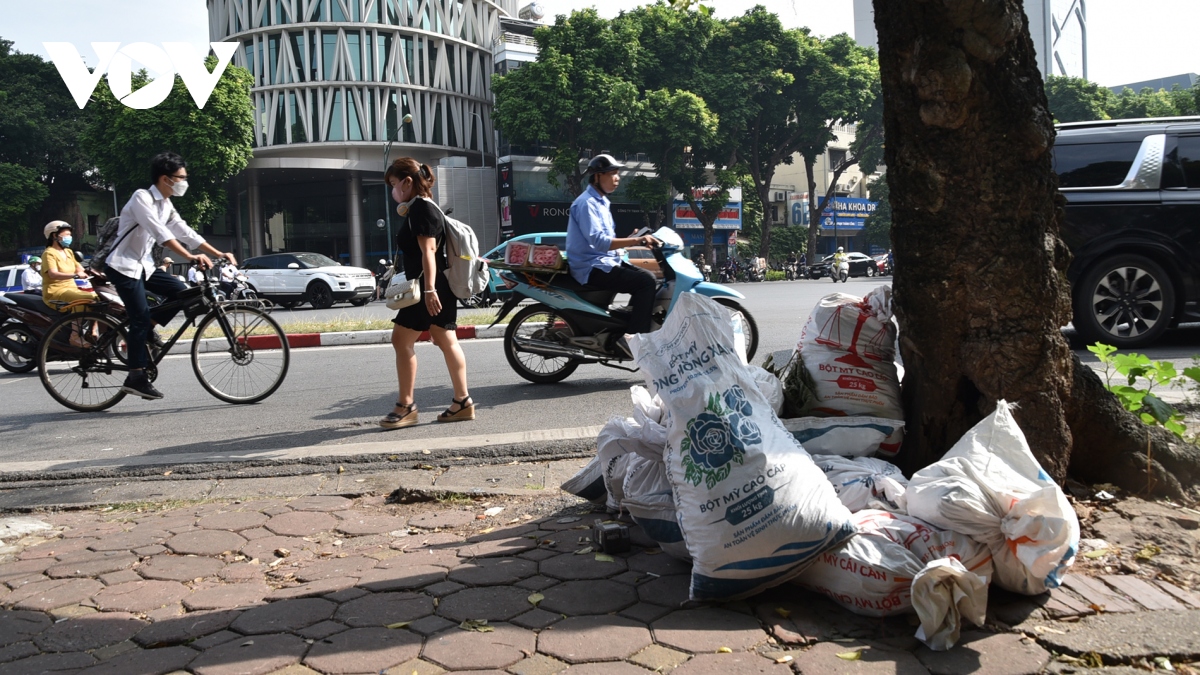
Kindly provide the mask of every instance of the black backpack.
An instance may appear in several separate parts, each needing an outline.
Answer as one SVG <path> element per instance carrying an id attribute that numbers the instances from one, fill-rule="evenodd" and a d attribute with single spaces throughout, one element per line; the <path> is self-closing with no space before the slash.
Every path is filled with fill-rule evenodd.
<path id="1" fill-rule="evenodd" d="M 117 235 L 120 223 L 120 217 L 116 216 L 107 220 L 97 233 L 97 243 L 96 248 L 88 264 L 88 268 L 93 271 L 102 273 L 107 257 L 120 241 Z M 155 266 L 160 266 L 164 256 L 165 250 L 163 246 L 155 244 L 152 251 Z M 139 225 L 135 223 L 126 234 L 126 235 Z"/>

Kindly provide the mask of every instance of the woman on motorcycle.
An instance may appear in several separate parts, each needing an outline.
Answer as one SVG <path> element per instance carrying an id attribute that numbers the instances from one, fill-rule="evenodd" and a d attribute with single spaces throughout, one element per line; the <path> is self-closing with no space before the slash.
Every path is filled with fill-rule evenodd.
<path id="1" fill-rule="evenodd" d="M 47 240 L 47 247 L 42 255 L 43 301 L 47 306 L 60 311 L 60 304 L 83 300 L 95 301 L 98 297 L 94 292 L 80 290 L 74 281 L 78 279 L 86 279 L 87 275 L 70 248 L 73 241 L 71 226 L 67 222 L 55 220 L 47 224 L 43 230 Z M 78 347 L 86 346 L 78 334 L 73 332 L 70 340 L 72 345 Z M 87 305 L 79 305 L 69 311 L 83 311 Z"/>

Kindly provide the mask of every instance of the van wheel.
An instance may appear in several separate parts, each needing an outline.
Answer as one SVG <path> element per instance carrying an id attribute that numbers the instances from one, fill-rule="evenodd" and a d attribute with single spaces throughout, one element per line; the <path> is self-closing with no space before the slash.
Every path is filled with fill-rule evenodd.
<path id="1" fill-rule="evenodd" d="M 1101 342 L 1125 349 L 1143 346 L 1155 341 L 1170 325 L 1174 311 L 1175 291 L 1172 281 L 1161 266 L 1148 258 L 1139 255 L 1125 254 L 1106 258 L 1093 265 L 1084 276 L 1075 292 L 1073 324 L 1078 332 L 1088 343 Z"/>
<path id="2" fill-rule="evenodd" d="M 325 309 L 331 307 L 334 303 L 334 301 L 330 287 L 322 281 L 314 281 L 307 289 L 308 300 L 315 309 Z"/>

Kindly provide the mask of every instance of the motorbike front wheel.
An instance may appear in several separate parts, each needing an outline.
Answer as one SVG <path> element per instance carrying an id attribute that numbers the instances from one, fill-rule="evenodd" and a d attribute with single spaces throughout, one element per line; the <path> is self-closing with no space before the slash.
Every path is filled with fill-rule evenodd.
<path id="1" fill-rule="evenodd" d="M 553 356 L 518 349 L 516 340 L 527 340 L 564 344 L 567 338 L 575 337 L 579 333 L 570 320 L 557 314 L 553 309 L 541 304 L 535 304 L 520 311 L 510 322 L 504 337 L 504 352 L 509 364 L 518 375 L 531 382 L 543 384 L 560 382 L 572 374 L 580 364 L 578 360 L 565 356 Z"/>

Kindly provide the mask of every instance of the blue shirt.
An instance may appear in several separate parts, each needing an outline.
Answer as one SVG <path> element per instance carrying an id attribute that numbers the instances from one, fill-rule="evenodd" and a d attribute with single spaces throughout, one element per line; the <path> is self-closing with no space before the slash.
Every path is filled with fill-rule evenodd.
<path id="1" fill-rule="evenodd" d="M 592 269 L 610 270 L 620 265 L 622 260 L 619 252 L 608 250 L 615 235 L 615 225 L 610 208 L 610 201 L 590 184 L 587 189 L 573 201 L 570 211 L 566 244 L 571 276 L 580 283 L 586 284 Z"/>

